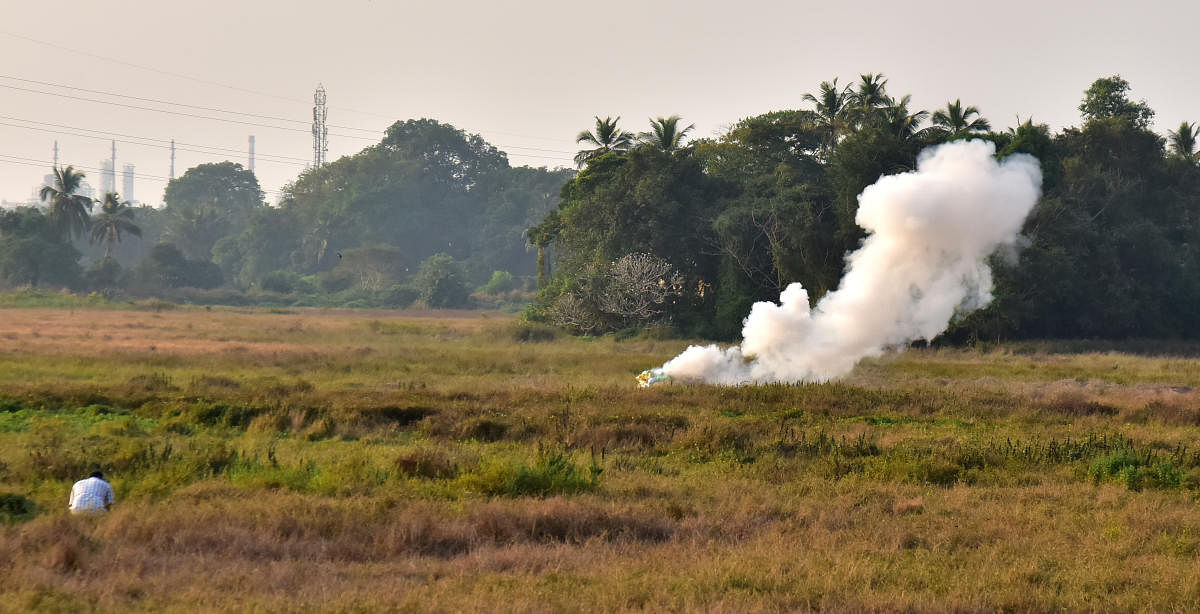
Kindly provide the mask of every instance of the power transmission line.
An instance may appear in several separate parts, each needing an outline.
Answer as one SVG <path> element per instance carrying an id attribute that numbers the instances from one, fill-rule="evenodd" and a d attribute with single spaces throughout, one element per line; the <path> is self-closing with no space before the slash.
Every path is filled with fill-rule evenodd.
<path id="1" fill-rule="evenodd" d="M 51 161 L 23 157 L 6 154 L 0 154 L 0 163 L 42 167 L 44 168 L 48 165 L 53 165 Z M 136 178 L 157 182 L 166 183 L 172 180 L 171 178 L 158 175 L 152 175 L 136 172 L 132 174 Z M 105 169 L 99 167 L 83 165 L 70 164 L 69 166 L 82 170 L 103 172 Z M 282 195 L 283 190 L 262 190 L 264 194 Z"/>
<path id="2" fill-rule="evenodd" d="M 42 132 L 75 136 L 99 140 L 111 140 L 115 135 L 117 141 L 126 144 L 163 149 L 171 149 L 170 140 L 82 128 L 23 119 L 0 115 L 0 120 L 11 119 L 16 121 L 37 124 L 33 126 L 9 123 L 0 121 L 0 126 L 6 126 Z M 243 155 L 247 152 L 230 148 L 176 142 L 185 147 L 177 147 L 176 150 L 207 155 Z M 306 165 L 298 158 L 269 154 L 256 153 L 256 158 L 266 157 L 268 162 L 284 165 L 302 167 Z M 77 130 L 97 134 L 86 134 L 68 131 Z M 46 128 L 39 126 L 53 126 L 53 128 Z M 64 128 L 70 130 L 60 130 L 54 128 Z"/>
<path id="3" fill-rule="evenodd" d="M 176 106 L 200 110 L 231 114 L 262 119 L 302 124 L 306 124 L 306 120 L 301 120 L 232 110 L 157 99 L 85 88 L 57 83 L 30 79 L 0 74 L 0 79 L 5 79 L 83 92 L 146 102 Z M 378 133 L 377 129 L 360 128 L 348 126 L 329 124 L 329 127 L 341 129 Z"/>
<path id="4" fill-rule="evenodd" d="M 149 66 L 133 63 L 39 39 L 6 31 L 0 30 L 0 35 L 4 35 L 14 38 L 121 65 L 203 84 L 295 103 L 308 104 L 306 100 L 250 89 L 165 70 Z M 551 142 L 560 142 L 564 139 L 540 136 L 535 136 L 496 130 L 486 130 L 492 133 Z M 371 116 L 379 117 L 394 122 L 394 116 L 369 111 L 359 110 L 339 105 L 335 105 L 330 108 Z"/>
<path id="5" fill-rule="evenodd" d="M 53 92 L 49 92 L 6 84 L 0 84 L 1 87 L 13 90 L 50 96 L 109 105 L 138 110 L 154 112 L 229 123 L 267 128 L 279 130 L 306 133 L 311 131 L 305 129 L 274 125 L 227 118 L 216 117 L 166 109 L 160 109 L 78 96 Z M 334 136 L 353 139 L 373 141 L 377 139 L 371 137 L 342 134 L 335 134 Z"/>
<path id="6" fill-rule="evenodd" d="M 137 110 L 147 111 L 214 121 L 267 128 L 285 131 L 311 133 L 311 129 L 294 128 L 227 118 L 216 117 L 166 109 L 160 109 L 97 99 L 45 91 L 5 84 L 0 84 L 0 87 L 25 92 L 115 106 Z M 527 150 L 551 153 L 570 154 L 570 151 L 500 144 L 492 144 L 498 148 Z M 534 158 L 561 160 L 569 160 L 561 156 L 544 156 L 505 151 L 513 155 Z M 358 140 L 375 141 L 375 137 L 370 137 L 337 133 L 329 133 L 333 136 Z"/>

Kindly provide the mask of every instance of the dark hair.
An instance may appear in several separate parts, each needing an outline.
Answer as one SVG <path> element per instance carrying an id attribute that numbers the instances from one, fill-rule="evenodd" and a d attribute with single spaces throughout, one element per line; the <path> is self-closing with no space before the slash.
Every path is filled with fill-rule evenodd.
<path id="1" fill-rule="evenodd" d="M 104 479 L 104 474 L 100 471 L 95 471 L 91 473 L 89 477 L 95 478 Z"/>

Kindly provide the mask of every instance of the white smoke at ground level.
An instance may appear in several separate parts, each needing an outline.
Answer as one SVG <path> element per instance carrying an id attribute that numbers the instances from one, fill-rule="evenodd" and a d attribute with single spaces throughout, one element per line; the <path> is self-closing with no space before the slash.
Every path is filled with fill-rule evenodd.
<path id="1" fill-rule="evenodd" d="M 916 171 L 883 177 L 860 194 L 856 222 L 869 233 L 860 248 L 847 256 L 847 270 L 840 284 L 810 309 L 807 290 L 793 283 L 782 292 L 779 303 L 758 302 L 745 319 L 740 347 L 693 346 L 661 367 L 672 378 L 728 385 L 751 383 L 824 381 L 847 374 L 862 359 L 922 339 L 931 339 L 945 330 L 955 316 L 987 305 L 991 300 L 992 274 L 985 260 L 1000 247 L 1014 248 L 1021 226 L 1040 195 L 1041 174 L 1037 159 L 1020 153 L 997 162 L 993 143 L 976 140 L 946 144 L 921 152 Z"/>

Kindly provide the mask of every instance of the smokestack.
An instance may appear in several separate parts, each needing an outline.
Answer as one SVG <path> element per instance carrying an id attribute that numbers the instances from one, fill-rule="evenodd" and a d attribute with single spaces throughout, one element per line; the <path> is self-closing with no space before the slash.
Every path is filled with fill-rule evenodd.
<path id="1" fill-rule="evenodd" d="M 249 135 L 248 144 L 248 171 L 253 172 L 255 168 L 255 135 Z"/>
<path id="2" fill-rule="evenodd" d="M 992 277 L 985 260 L 1001 246 L 1016 246 L 1017 235 L 1040 195 L 1041 173 L 1037 160 L 1027 155 L 1013 155 L 997 163 L 993 143 L 975 140 L 951 143 L 921 152 L 915 172 L 883 177 L 860 194 L 856 222 L 870 234 L 859 249 L 847 256 L 847 271 L 840 284 L 810 309 L 808 294 L 800 284 L 791 284 L 781 295 L 779 304 L 764 302 L 754 304 L 744 323 L 742 344 L 729 348 L 692 346 L 658 370 L 676 379 L 731 385 L 750 383 L 826 381 L 846 374 L 864 357 L 877 356 L 889 349 L 901 349 L 916 339 L 929 340 L 944 331 L 954 316 L 986 306 L 991 300 Z"/>

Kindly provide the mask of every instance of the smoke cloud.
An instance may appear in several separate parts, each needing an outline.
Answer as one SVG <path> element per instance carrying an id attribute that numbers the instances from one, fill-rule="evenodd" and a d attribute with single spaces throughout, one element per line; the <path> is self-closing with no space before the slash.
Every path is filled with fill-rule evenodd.
<path id="1" fill-rule="evenodd" d="M 883 177 L 861 192 L 856 222 L 870 234 L 859 249 L 847 256 L 847 270 L 838 288 L 826 295 L 810 310 L 808 292 L 797 282 L 784 289 L 778 303 L 756 302 L 743 325 L 743 343 L 735 347 L 692 346 L 660 368 L 672 378 L 728 385 L 777 382 L 820 382 L 847 374 L 863 357 L 876 356 L 919 339 L 931 339 L 945 330 L 952 318 L 987 305 L 991 300 L 992 277 L 985 260 L 1000 247 L 1015 248 L 1020 228 L 1040 195 L 1041 173 L 1037 159 L 1020 153 L 996 162 L 993 143 L 977 140 L 949 143 L 921 152 L 916 171 Z"/>

